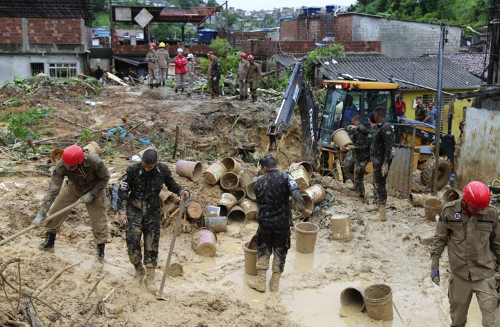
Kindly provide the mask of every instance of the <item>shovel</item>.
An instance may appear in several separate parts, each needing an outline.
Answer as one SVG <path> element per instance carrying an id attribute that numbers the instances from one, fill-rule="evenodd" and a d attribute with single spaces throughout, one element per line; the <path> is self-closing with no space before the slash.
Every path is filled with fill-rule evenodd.
<path id="1" fill-rule="evenodd" d="M 83 201 L 79 198 L 77 201 L 70 205 L 66 207 L 51 215 L 42 221 L 45 223 L 45 224 L 64 213 L 65 213 L 70 210 L 77 205 Z M 0 242 L 0 246 L 1 246 L 24 234 L 30 231 L 39 227 L 39 225 L 35 225 L 33 224 L 28 227 L 9 237 L 5 239 Z"/>
<path id="2" fill-rule="evenodd" d="M 180 206 L 177 219 L 176 222 L 172 239 L 166 263 L 164 268 L 163 275 L 160 288 L 157 294 L 157 300 L 166 300 L 163 296 L 163 291 L 170 264 L 177 235 L 178 234 L 181 220 L 185 212 L 185 203 L 186 201 L 183 196 L 181 199 Z"/>

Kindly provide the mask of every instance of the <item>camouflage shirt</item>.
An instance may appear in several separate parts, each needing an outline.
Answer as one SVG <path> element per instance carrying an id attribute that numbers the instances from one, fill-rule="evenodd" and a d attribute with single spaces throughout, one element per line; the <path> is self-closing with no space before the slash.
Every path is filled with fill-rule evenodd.
<path id="1" fill-rule="evenodd" d="M 267 170 L 265 175 L 258 179 L 255 188 L 255 192 L 259 209 L 257 219 L 259 223 L 288 223 L 293 215 L 289 204 L 289 198 L 293 192 L 297 192 L 300 194 L 299 188 L 293 177 L 288 174 L 277 169 Z"/>
<path id="2" fill-rule="evenodd" d="M 359 124 L 357 128 L 353 130 L 353 135 L 352 139 L 354 146 L 354 152 L 356 160 L 369 160 L 369 155 L 370 143 L 368 139 L 368 136 L 370 132 L 363 124 Z"/>
<path id="3" fill-rule="evenodd" d="M 423 122 L 428 115 L 429 113 L 427 108 L 422 104 L 418 104 L 415 109 L 415 120 Z"/>
<path id="4" fill-rule="evenodd" d="M 392 159 L 392 152 L 394 141 L 394 131 L 392 125 L 389 123 L 384 121 L 377 124 L 376 129 L 373 133 L 373 137 L 370 149 L 370 158 L 373 164 L 376 165 L 385 163 L 389 163 Z"/>
<path id="5" fill-rule="evenodd" d="M 126 173 L 122 178 L 122 182 L 120 186 L 121 191 L 120 198 L 124 197 L 135 206 L 139 208 L 160 207 L 160 199 L 159 195 L 164 185 L 166 185 L 169 191 L 180 195 L 183 190 L 182 186 L 177 183 L 172 176 L 171 172 L 167 166 L 162 163 L 158 163 L 152 171 L 148 172 L 145 171 L 140 163 L 136 163 L 131 165 L 127 168 Z"/>

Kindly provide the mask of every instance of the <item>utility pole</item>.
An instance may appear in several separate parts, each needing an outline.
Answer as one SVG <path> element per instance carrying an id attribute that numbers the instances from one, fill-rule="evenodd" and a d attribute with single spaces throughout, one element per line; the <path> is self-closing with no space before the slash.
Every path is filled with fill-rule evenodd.
<path id="1" fill-rule="evenodd" d="M 446 37 L 447 33 L 446 25 L 442 22 L 440 22 L 440 34 L 439 53 L 438 70 L 437 93 L 438 91 L 437 100 L 437 111 L 435 135 L 435 162 L 433 184 L 433 195 L 437 194 L 438 188 L 437 184 L 439 175 L 440 143 L 442 108 L 442 100 L 443 68 L 443 64 L 444 46 L 447 41 Z"/>

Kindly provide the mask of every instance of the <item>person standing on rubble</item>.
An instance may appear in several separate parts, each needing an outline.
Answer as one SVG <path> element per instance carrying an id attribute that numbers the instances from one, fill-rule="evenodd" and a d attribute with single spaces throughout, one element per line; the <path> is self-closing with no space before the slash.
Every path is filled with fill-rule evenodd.
<path id="1" fill-rule="evenodd" d="M 247 93 L 247 79 L 246 81 L 249 64 L 248 62 L 246 53 L 242 52 L 240 54 L 240 60 L 238 64 L 238 72 L 237 76 L 238 80 L 239 90 L 240 95 L 239 100 L 241 101 L 246 100 L 248 96 Z"/>
<path id="2" fill-rule="evenodd" d="M 187 66 L 187 93 L 187 97 L 189 100 L 192 96 L 192 93 L 194 85 L 195 77 L 195 62 L 194 55 L 190 52 L 187 56 L 188 63 Z"/>
<path id="3" fill-rule="evenodd" d="M 146 62 L 148 62 L 148 83 L 150 88 L 157 87 L 159 82 L 158 69 L 158 57 L 154 47 L 156 47 L 155 43 L 151 43 L 150 45 L 150 49 L 146 57 Z"/>
<path id="4" fill-rule="evenodd" d="M 212 85 L 211 92 L 212 99 L 216 99 L 219 97 L 220 93 L 220 87 L 221 69 L 221 65 L 216 54 L 213 52 L 211 55 L 211 81 Z"/>
<path id="5" fill-rule="evenodd" d="M 250 89 L 251 92 L 252 102 L 256 102 L 257 100 L 257 89 L 260 83 L 261 78 L 262 76 L 261 69 L 260 65 L 254 62 L 254 56 L 250 55 L 249 54 L 248 59 L 249 65 L 246 80 Z"/>
<path id="6" fill-rule="evenodd" d="M 119 202 L 127 200 L 126 211 L 127 218 L 126 241 L 129 259 L 135 268 L 135 277 L 140 283 L 145 275 L 146 277 L 145 284 L 151 292 L 154 290 L 155 270 L 157 266 L 158 250 L 160 235 L 161 200 L 159 195 L 164 185 L 172 192 L 186 199 L 190 193 L 175 181 L 167 165 L 159 162 L 156 150 L 150 148 L 145 151 L 142 157 L 142 162 L 129 165 L 119 187 Z M 142 254 L 141 243 L 141 237 L 143 237 L 144 259 Z"/>
<path id="7" fill-rule="evenodd" d="M 105 253 L 105 244 L 107 237 L 106 197 L 105 192 L 110 176 L 107 167 L 101 158 L 94 153 L 86 152 L 80 147 L 76 145 L 68 146 L 63 152 L 62 157 L 57 163 L 53 171 L 48 192 L 42 201 L 41 208 L 32 224 L 39 225 L 49 215 L 55 213 L 81 199 L 85 203 L 89 216 L 94 238 L 94 242 L 97 246 L 97 258 L 103 264 Z M 53 251 L 56 235 L 60 227 L 67 218 L 68 211 L 47 223 L 45 239 L 39 247 L 40 250 Z M 67 183 L 63 182 L 67 176 Z"/>
<path id="8" fill-rule="evenodd" d="M 170 59 L 168 51 L 164 42 L 159 43 L 159 49 L 157 52 L 158 60 L 160 85 L 165 86 L 166 81 L 168 77 L 168 70 L 170 62 Z"/>
<path id="9" fill-rule="evenodd" d="M 188 63 L 187 59 L 183 54 L 183 49 L 178 47 L 177 51 L 177 55 L 175 58 L 175 92 L 176 94 L 180 88 L 182 94 L 183 91 L 184 93 L 185 81 L 185 77 L 187 73 L 187 69 L 186 67 Z"/>
<path id="10" fill-rule="evenodd" d="M 356 189 L 360 198 L 363 203 L 365 203 L 365 198 L 364 177 L 367 165 L 370 160 L 369 155 L 369 148 L 368 135 L 370 131 L 361 123 L 359 115 L 355 115 L 351 120 L 351 124 L 348 128 L 348 130 L 353 132 L 353 136 L 352 138 L 354 149 L 354 181 Z"/>
<path id="11" fill-rule="evenodd" d="M 212 55 L 212 51 L 209 51 L 207 54 L 208 63 L 207 72 L 207 85 L 208 91 L 211 95 L 212 91 L 212 86 L 211 69 Z"/>
<path id="12" fill-rule="evenodd" d="M 473 295 L 475 292 L 482 316 L 482 325 L 486 327 L 500 327 L 500 308 L 499 282 L 495 277 L 495 270 L 500 260 L 500 229 L 497 210 L 490 203 L 491 198 L 488 186 L 476 180 L 464 186 L 462 193 L 462 198 L 445 204 L 439 217 L 431 250 L 431 278 L 436 285 L 440 285 L 439 261 L 446 246 L 448 246 L 448 254 L 451 273 L 450 277 L 448 294 L 452 327 L 466 327 L 468 310 Z"/>
<path id="13" fill-rule="evenodd" d="M 266 288 L 266 274 L 269 264 L 271 254 L 273 254 L 272 272 L 273 272 L 270 282 L 270 288 L 271 292 L 276 292 L 279 288 L 279 281 L 284 269 L 287 253 L 290 246 L 291 226 L 293 226 L 291 209 L 289 205 L 289 198 L 291 195 L 302 214 L 305 209 L 304 201 L 298 186 L 293 177 L 285 172 L 281 172 L 277 167 L 276 159 L 271 155 L 267 155 L 258 162 L 264 172 L 264 176 L 260 177 L 257 182 L 255 188 L 255 192 L 259 209 L 257 219 L 259 226 L 256 234 L 257 250 L 257 276 L 254 282 L 248 282 L 248 286 L 260 292 L 265 292 Z"/>
<path id="14" fill-rule="evenodd" d="M 374 128 L 371 146 L 370 149 L 370 157 L 373 167 L 373 171 L 375 202 L 378 208 L 378 214 L 376 219 L 380 221 L 387 221 L 386 210 L 387 194 L 386 181 L 389 171 L 390 165 L 392 161 L 392 152 L 394 141 L 394 131 L 392 125 L 385 120 L 386 116 L 386 108 L 382 106 L 377 106 L 374 111 L 374 117 L 377 124 Z"/>

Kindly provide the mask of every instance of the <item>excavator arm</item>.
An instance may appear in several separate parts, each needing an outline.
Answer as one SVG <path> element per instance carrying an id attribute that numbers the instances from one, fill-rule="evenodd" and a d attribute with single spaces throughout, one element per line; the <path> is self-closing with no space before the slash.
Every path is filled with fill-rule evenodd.
<path id="1" fill-rule="evenodd" d="M 300 111 L 302 130 L 302 159 L 308 161 L 313 161 L 316 157 L 318 152 L 317 133 L 317 123 L 318 105 L 315 99 L 310 85 L 305 78 L 305 70 L 303 64 L 298 61 L 295 65 L 284 94 L 284 98 L 275 121 L 268 126 L 267 133 L 269 137 L 269 151 L 276 150 L 279 141 L 283 135 L 288 129 L 296 106 L 298 103 Z"/>

